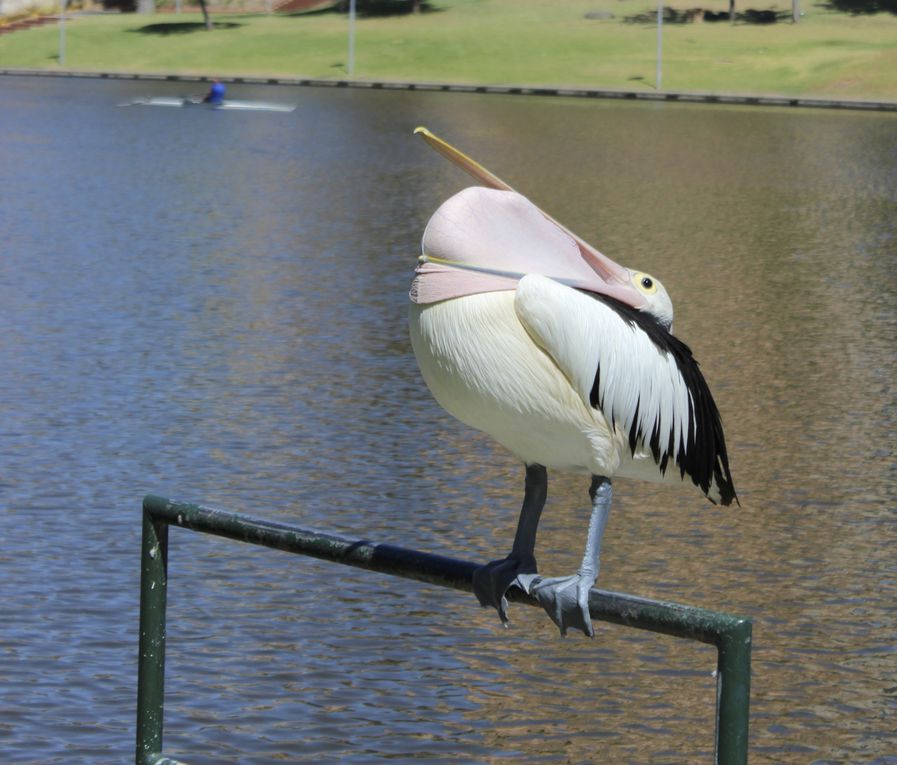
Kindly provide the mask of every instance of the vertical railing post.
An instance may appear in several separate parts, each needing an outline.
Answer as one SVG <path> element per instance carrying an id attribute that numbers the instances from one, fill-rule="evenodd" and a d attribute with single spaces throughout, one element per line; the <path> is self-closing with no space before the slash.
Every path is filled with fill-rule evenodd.
<path id="1" fill-rule="evenodd" d="M 138 673 L 138 687 L 136 737 L 136 765 L 154 762 L 162 750 L 167 586 L 168 524 L 154 519 L 145 507 L 143 517 Z"/>
<path id="2" fill-rule="evenodd" d="M 720 765 L 747 765 L 751 663 L 752 622 L 748 620 L 743 620 L 720 636 L 717 644 L 718 654 L 718 689 L 716 745 L 716 762 Z"/>

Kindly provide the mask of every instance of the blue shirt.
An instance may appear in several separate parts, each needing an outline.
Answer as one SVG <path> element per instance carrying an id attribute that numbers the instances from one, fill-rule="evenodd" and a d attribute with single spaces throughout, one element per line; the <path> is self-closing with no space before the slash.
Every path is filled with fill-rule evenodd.
<path id="1" fill-rule="evenodd" d="M 211 85 L 209 94 L 206 99 L 209 103 L 216 104 L 220 104 L 224 101 L 225 89 L 224 83 L 216 82 Z"/>

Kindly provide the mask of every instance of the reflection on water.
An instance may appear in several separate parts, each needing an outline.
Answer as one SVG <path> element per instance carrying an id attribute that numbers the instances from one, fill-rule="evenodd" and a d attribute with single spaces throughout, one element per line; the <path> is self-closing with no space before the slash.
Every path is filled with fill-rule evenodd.
<path id="1" fill-rule="evenodd" d="M 459 144 L 615 259 L 662 277 L 676 304 L 676 329 L 699 357 L 724 415 L 741 508 L 714 509 L 692 491 L 618 481 L 600 586 L 746 614 L 755 619 L 751 746 L 753 762 L 885 762 L 897 752 L 895 501 L 895 228 L 897 169 L 893 116 L 447 95 L 243 88 L 240 95 L 300 102 L 291 116 L 114 107 L 146 90 L 147 84 L 7 78 L 2 83 L 4 250 L 0 263 L 0 407 L 0 742 L 7 762 L 124 761 L 132 752 L 140 497 L 152 490 L 310 526 L 475 559 L 503 554 L 513 535 L 523 471 L 505 452 L 442 414 L 422 384 L 407 342 L 406 292 L 424 223 L 437 204 L 468 181 L 410 138 L 411 128 L 423 122 Z M 715 656 L 711 648 L 603 625 L 594 643 L 577 636 L 561 640 L 541 613 L 517 606 L 508 632 L 470 597 L 173 530 L 166 709 L 166 751 L 191 763 L 420 760 L 435 762 L 693 762 L 711 759 Z M 576 565 L 584 542 L 587 481 L 555 474 L 537 551 L 544 570 L 559 573 Z M 153 92 L 176 94 L 181 86 L 161 83 Z"/>

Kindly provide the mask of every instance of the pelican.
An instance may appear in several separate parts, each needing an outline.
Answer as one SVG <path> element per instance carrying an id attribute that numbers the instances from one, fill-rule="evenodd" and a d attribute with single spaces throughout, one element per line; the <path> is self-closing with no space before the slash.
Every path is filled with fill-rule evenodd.
<path id="1" fill-rule="evenodd" d="M 727 505 L 736 499 L 720 416 L 708 386 L 689 348 L 672 334 L 673 308 L 666 289 L 652 276 L 620 266 L 560 224 L 481 165 L 423 127 L 414 133 L 480 182 L 445 201 L 428 221 L 411 289 L 409 315 L 412 346 L 424 380 L 438 403 L 458 420 L 490 435 L 525 464 L 525 494 L 510 554 L 476 569 L 472 587 L 482 607 L 494 607 L 507 626 L 507 590 L 514 585 L 535 596 L 564 636 L 570 627 L 594 637 L 587 598 L 599 572 L 600 548 L 612 501 L 612 478 L 621 477 L 672 483 L 690 481 L 712 502 Z M 538 523 L 547 495 L 548 469 L 590 474 L 591 511 L 582 563 L 575 575 L 550 578 L 540 576 L 534 553 Z"/>

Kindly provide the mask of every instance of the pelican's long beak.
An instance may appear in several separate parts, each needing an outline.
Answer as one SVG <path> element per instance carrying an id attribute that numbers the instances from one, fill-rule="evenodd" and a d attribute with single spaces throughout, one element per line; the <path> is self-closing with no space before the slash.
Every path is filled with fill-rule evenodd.
<path id="1" fill-rule="evenodd" d="M 629 270 L 612 260 L 564 226 L 539 207 L 540 214 L 572 238 L 579 248 L 582 258 L 592 269 L 610 288 L 610 293 L 619 293 L 613 296 L 623 299 L 622 295 L 631 289 L 631 274 Z M 434 134 L 422 125 L 414 130 L 414 135 L 420 135 L 432 148 L 469 174 L 486 187 L 506 191 L 515 191 L 512 187 L 486 168 L 453 146 Z M 624 291 L 618 289 L 620 285 L 625 285 Z M 632 299 L 623 301 L 632 304 Z M 643 296 L 634 293 L 639 299 Z"/>

